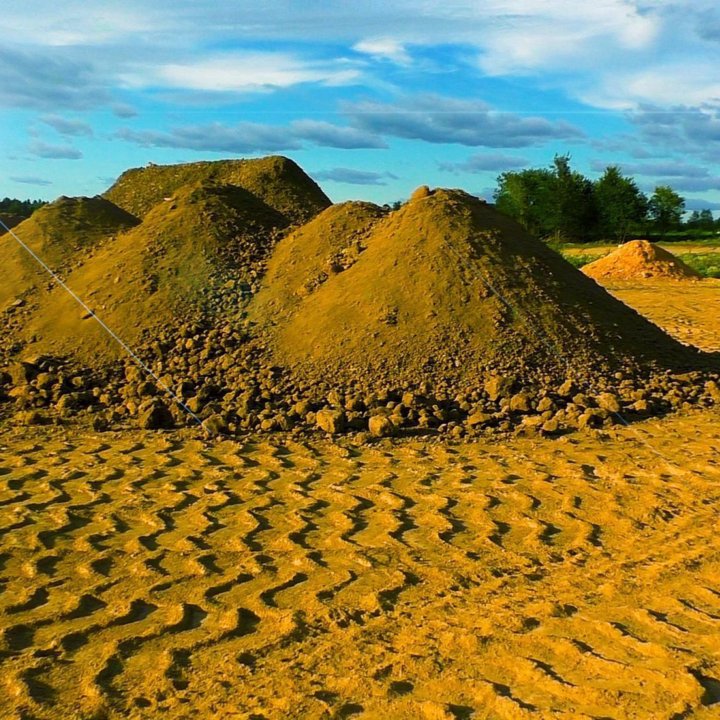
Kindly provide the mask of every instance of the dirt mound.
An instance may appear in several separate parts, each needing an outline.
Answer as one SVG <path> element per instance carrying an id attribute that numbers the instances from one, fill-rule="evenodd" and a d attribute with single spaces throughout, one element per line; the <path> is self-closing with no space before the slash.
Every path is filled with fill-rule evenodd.
<path id="1" fill-rule="evenodd" d="M 81 197 L 75 198 L 61 197 L 57 200 L 39 209 L 32 216 L 15 227 L 13 232 L 55 271 L 63 273 L 82 260 L 88 252 L 110 237 L 139 223 L 138 219 L 102 197 Z M 0 284 L 0 308 L 36 289 L 47 284 L 48 276 L 11 235 L 7 234 L 0 239 L 0 253 L 3 263 L 3 280 Z"/>
<path id="2" fill-rule="evenodd" d="M 341 217 L 360 212 L 354 204 L 331 209 L 294 235 L 283 240 L 274 251 L 262 290 L 250 306 L 250 317 L 267 330 L 276 361 L 308 379 L 329 378 L 338 383 L 389 381 L 414 385 L 424 380 L 451 387 L 477 385 L 488 371 L 507 370 L 527 378 L 572 365 L 576 370 L 606 368 L 626 360 L 653 360 L 676 361 L 685 354 L 681 346 L 564 262 L 560 257 L 482 201 L 460 191 L 439 190 L 425 194 L 379 222 L 356 243 L 352 237 L 333 237 L 334 247 L 353 247 L 347 262 L 327 273 L 326 215 L 331 211 L 333 224 L 342 225 Z M 289 257 L 302 255 L 301 244 L 311 246 L 306 263 L 288 262 Z M 324 277 L 324 282 L 307 285 L 311 277 Z M 358 220 L 351 217 L 346 224 L 355 229 Z M 309 258 L 318 261 L 310 268 Z"/>
<path id="3" fill-rule="evenodd" d="M 650 278 L 675 280 L 700 279 L 701 275 L 688 266 L 672 254 L 663 248 L 646 240 L 634 240 L 621 245 L 618 249 L 606 256 L 590 263 L 582 268 L 582 272 L 596 280 L 611 279 L 623 280 L 646 279 Z"/>
<path id="4" fill-rule="evenodd" d="M 184 186 L 173 196 L 150 211 L 140 225 L 106 243 L 86 262 L 69 276 L 68 283 L 120 337 L 132 345 L 148 333 L 171 332 L 189 318 L 198 316 L 225 317 L 236 314 L 258 279 L 263 261 L 287 223 L 284 216 L 241 187 L 206 183 L 194 186 Z M 23 335 L 26 340 L 37 338 L 32 351 L 68 354 L 90 363 L 118 356 L 122 351 L 92 319 L 60 288 L 55 288 L 42 298 L 38 308 L 26 322 Z"/>
<path id="5" fill-rule="evenodd" d="M 262 322 L 264 318 L 287 318 L 294 308 L 306 297 L 315 291 L 332 276 L 342 272 L 354 263 L 364 249 L 368 234 L 376 223 L 387 214 L 379 207 L 367 202 L 347 202 L 332 206 L 280 242 L 268 264 L 267 273 L 263 283 L 265 288 L 254 303 L 253 316 Z"/>
<path id="6" fill-rule="evenodd" d="M 151 165 L 126 171 L 105 194 L 106 198 L 138 217 L 144 217 L 149 210 L 177 191 L 181 186 L 210 181 L 220 184 L 238 186 L 254 194 L 267 205 L 285 216 L 290 224 L 305 222 L 330 205 L 330 201 L 315 182 L 293 161 L 281 156 L 272 156 L 260 159 L 211 161 L 162 166 Z"/>

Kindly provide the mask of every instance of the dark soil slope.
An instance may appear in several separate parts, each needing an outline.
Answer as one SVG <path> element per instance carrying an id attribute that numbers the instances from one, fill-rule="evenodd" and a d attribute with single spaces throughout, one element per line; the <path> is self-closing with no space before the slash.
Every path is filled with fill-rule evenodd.
<path id="1" fill-rule="evenodd" d="M 43 206 L 28 219 L 13 228 L 13 232 L 25 243 L 54 271 L 63 273 L 84 260 L 88 253 L 109 238 L 138 224 L 137 218 L 102 197 L 61 197 L 53 203 Z M 0 256 L 2 260 L 0 291 L 0 309 L 8 303 L 19 298 L 24 298 L 38 288 L 46 286 L 49 279 L 48 275 L 11 235 L 6 233 L 0 240 Z"/>

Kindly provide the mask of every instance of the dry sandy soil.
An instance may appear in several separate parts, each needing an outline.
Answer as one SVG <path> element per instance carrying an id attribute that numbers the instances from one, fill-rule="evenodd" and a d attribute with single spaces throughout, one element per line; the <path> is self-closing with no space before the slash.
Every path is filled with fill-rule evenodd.
<path id="1" fill-rule="evenodd" d="M 662 327 L 670 334 L 682 342 L 695 345 L 706 351 L 720 351 L 720 279 L 705 279 L 697 282 L 670 281 L 657 281 L 615 282 L 604 285 L 610 292 L 624 302 Z"/>
<path id="2" fill-rule="evenodd" d="M 592 436 L 579 433 L 555 440 L 518 439 L 449 446 L 426 441 L 360 447 L 321 442 L 206 443 L 188 435 L 4 428 L 0 437 L 0 718 L 341 718 L 394 719 L 635 718 L 672 719 L 720 717 L 720 542 L 717 537 L 720 490 L 720 424 L 717 411 L 696 411 Z M 674 284 L 675 290 L 629 287 L 613 291 L 685 340 L 720 348 L 719 287 L 713 283 Z"/>

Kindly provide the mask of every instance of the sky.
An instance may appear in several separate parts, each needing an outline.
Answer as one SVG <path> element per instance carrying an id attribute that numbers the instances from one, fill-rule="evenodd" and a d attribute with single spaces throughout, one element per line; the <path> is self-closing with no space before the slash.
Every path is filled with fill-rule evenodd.
<path id="1" fill-rule="evenodd" d="M 686 198 L 688 208 L 720 210 L 720 11 L 716 0 L 441 0 L 366 0 L 359 2 L 328 0 L 160 0 L 150 1 L 4 0 L 0 20 L 0 196 L 53 199 L 61 195 L 94 195 L 103 192 L 127 168 L 146 165 L 282 154 L 298 162 L 335 202 L 356 198 L 382 203 L 406 199 L 417 185 L 457 187 L 490 199 L 500 172 L 549 165 L 556 154 L 570 154 L 573 167 L 594 179 L 609 165 L 617 165 L 650 194 L 657 185 L 670 185 Z"/>

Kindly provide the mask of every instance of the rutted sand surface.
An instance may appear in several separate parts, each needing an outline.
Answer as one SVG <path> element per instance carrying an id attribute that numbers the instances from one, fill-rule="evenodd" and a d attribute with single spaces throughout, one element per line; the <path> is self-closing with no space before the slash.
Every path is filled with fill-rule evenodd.
<path id="1" fill-rule="evenodd" d="M 720 493 L 720 425 L 716 412 L 701 412 L 646 423 L 604 438 L 581 435 L 554 441 L 517 440 L 451 447 L 421 443 L 346 449 L 325 443 L 205 444 L 177 435 L 5 431 L 0 437 L 0 715 L 4 718 L 523 718 L 711 718 L 720 710 L 720 543 L 716 538 Z M 670 464 L 641 442 L 644 437 L 663 452 Z"/>
<path id="2" fill-rule="evenodd" d="M 661 327 L 671 335 L 682 342 L 694 345 L 706 351 L 720 352 L 720 280 L 706 279 L 698 282 L 652 281 L 648 280 L 631 282 L 602 282 L 603 286 L 619 299 Z"/>

